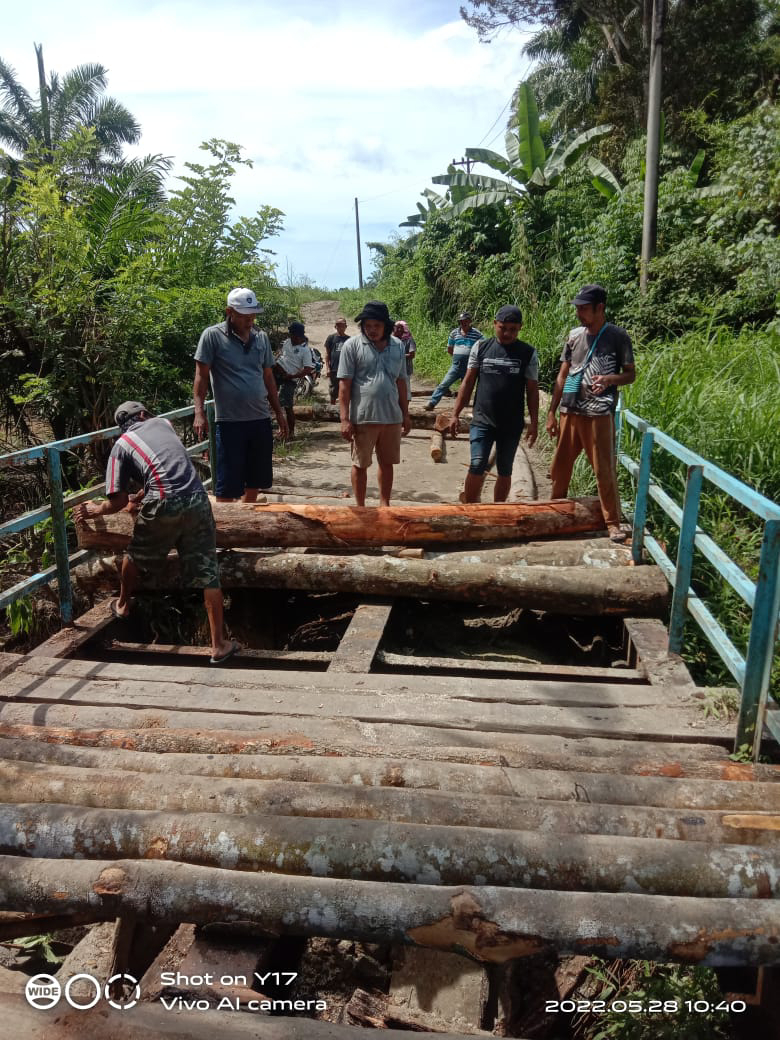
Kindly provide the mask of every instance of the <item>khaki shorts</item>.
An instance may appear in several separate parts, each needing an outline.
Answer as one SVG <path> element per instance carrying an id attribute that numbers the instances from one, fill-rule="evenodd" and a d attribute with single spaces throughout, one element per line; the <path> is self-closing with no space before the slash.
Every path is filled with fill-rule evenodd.
<path id="1" fill-rule="evenodd" d="M 351 456 L 353 464 L 361 469 L 370 467 L 375 450 L 378 462 L 384 465 L 392 465 L 399 464 L 401 460 L 401 446 L 402 424 L 389 424 L 369 423 L 354 426 L 354 434 L 351 447 Z"/>

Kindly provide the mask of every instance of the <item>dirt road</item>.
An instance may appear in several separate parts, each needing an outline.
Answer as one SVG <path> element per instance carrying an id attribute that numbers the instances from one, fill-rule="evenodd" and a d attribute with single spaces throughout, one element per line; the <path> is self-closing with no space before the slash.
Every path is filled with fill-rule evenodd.
<path id="1" fill-rule="evenodd" d="M 350 478 L 350 447 L 342 438 L 337 423 L 301 424 L 298 428 L 304 437 L 305 449 L 300 457 L 275 463 L 275 479 L 272 493 L 267 496 L 269 501 L 310 502 L 332 502 L 351 497 Z M 458 500 L 469 463 L 468 433 L 464 432 L 456 440 L 446 439 L 446 459 L 436 464 L 430 457 L 431 431 L 413 430 L 402 441 L 402 463 L 396 467 L 393 502 L 453 502 Z M 342 316 L 348 319 L 347 334 L 352 335 L 359 331 L 351 315 L 344 314 L 336 301 L 325 300 L 306 304 L 301 308 L 310 346 L 322 349 L 326 337 L 333 331 L 336 318 Z M 536 498 L 536 482 L 526 452 L 521 447 L 516 459 L 511 499 Z M 367 505 L 377 505 L 376 465 L 369 470 Z M 327 401 L 327 381 L 322 377 L 316 389 L 316 396 L 323 401 Z M 487 475 L 484 500 L 491 501 L 493 478 Z M 412 379 L 412 389 L 432 389 L 431 384 Z M 425 397 L 414 399 L 413 409 L 423 408 Z M 445 413 L 449 404 L 445 398 L 438 410 Z"/>

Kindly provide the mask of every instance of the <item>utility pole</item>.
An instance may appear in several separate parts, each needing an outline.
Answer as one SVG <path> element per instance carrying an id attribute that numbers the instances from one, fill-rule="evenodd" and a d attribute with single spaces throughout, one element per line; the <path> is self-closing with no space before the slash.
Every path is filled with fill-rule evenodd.
<path id="1" fill-rule="evenodd" d="M 357 248 L 357 254 L 359 281 L 359 288 L 363 290 L 363 282 L 362 265 L 361 250 L 360 235 L 359 218 L 358 199 L 356 196 L 354 200 L 355 208 L 356 238 Z"/>
<path id="2" fill-rule="evenodd" d="M 465 166 L 467 174 L 470 174 L 472 164 L 476 163 L 476 160 L 469 158 L 464 157 L 461 161 L 457 161 L 453 158 L 451 165 L 456 166 Z"/>
<path id="3" fill-rule="evenodd" d="M 640 265 L 640 291 L 643 295 L 647 292 L 649 263 L 656 252 L 661 110 L 662 66 L 663 39 L 666 17 L 666 0 L 653 0 L 650 46 L 646 150 L 642 241 Z"/>

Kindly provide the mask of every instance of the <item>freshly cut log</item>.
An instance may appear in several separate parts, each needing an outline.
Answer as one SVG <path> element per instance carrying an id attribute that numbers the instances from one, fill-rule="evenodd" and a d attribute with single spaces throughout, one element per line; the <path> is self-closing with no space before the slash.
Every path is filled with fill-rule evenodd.
<path id="1" fill-rule="evenodd" d="M 569 568 L 513 565 L 492 566 L 485 564 L 453 563 L 445 559 L 420 560 L 368 555 L 337 556 L 312 554 L 263 554 L 246 551 L 220 555 L 220 579 L 223 587 L 253 587 L 351 593 L 363 596 L 405 596 L 419 599 L 482 603 L 539 610 L 572 616 L 595 615 L 662 617 L 668 605 L 669 587 L 659 567 L 650 566 L 601 569 L 583 566 Z M 73 582 L 85 586 L 116 577 L 117 557 L 86 562 L 74 571 Z M 176 587 L 179 582 L 179 560 L 172 554 L 155 577 L 156 587 Z"/>
<path id="2" fill-rule="evenodd" d="M 32 912 L 81 912 L 100 906 L 120 916 L 188 923 L 250 921 L 269 932 L 377 942 L 407 943 L 468 954 L 476 960 L 497 963 L 554 949 L 561 953 L 722 965 L 774 964 L 780 962 L 780 904 L 774 900 L 714 899 L 628 894 L 521 890 L 488 886 L 451 887 L 302 877 L 236 871 L 151 860 L 85 861 L 37 860 L 0 856 L 0 903 L 9 908 Z"/>
<path id="3" fill-rule="evenodd" d="M 445 451 L 444 438 L 441 432 L 434 430 L 431 436 L 431 440 L 430 455 L 434 462 L 443 462 L 445 455 Z"/>
<path id="4" fill-rule="evenodd" d="M 340 411 L 337 405 L 316 404 L 308 406 L 296 406 L 295 411 L 296 420 L 322 422 L 340 422 Z M 417 407 L 413 403 L 410 409 L 410 416 L 412 429 L 434 429 L 437 416 L 433 413 Z"/>
<path id="5" fill-rule="evenodd" d="M 430 885 L 485 884 L 538 890 L 624 892 L 719 898 L 770 899 L 780 898 L 780 852 L 775 848 L 594 835 L 565 836 L 491 828 L 447 827 L 360 820 L 316 819 L 210 813 L 181 814 L 151 811 L 114 811 L 66 805 L 0 805 L 0 854 L 49 859 L 160 859 L 228 869 Z"/>
<path id="6" fill-rule="evenodd" d="M 279 546 L 335 547 L 393 545 L 398 546 L 505 541 L 603 530 L 605 525 L 597 497 L 508 504 L 449 504 L 379 507 L 274 504 L 262 505 L 211 502 L 217 526 L 217 546 L 223 548 L 245 548 Z M 130 541 L 135 520 L 123 511 L 109 516 L 94 517 L 77 524 L 79 547 L 122 551 Z"/>

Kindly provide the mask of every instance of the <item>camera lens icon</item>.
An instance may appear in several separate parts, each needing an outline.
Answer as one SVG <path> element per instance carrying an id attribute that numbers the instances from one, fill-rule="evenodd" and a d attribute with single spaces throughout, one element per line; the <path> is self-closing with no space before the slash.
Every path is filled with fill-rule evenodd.
<path id="1" fill-rule="evenodd" d="M 33 1007 L 40 1010 L 46 1010 L 52 1008 L 59 1002 L 62 992 L 62 987 L 58 980 L 51 975 L 43 973 L 29 978 L 25 986 L 25 997 L 28 1003 Z"/>

